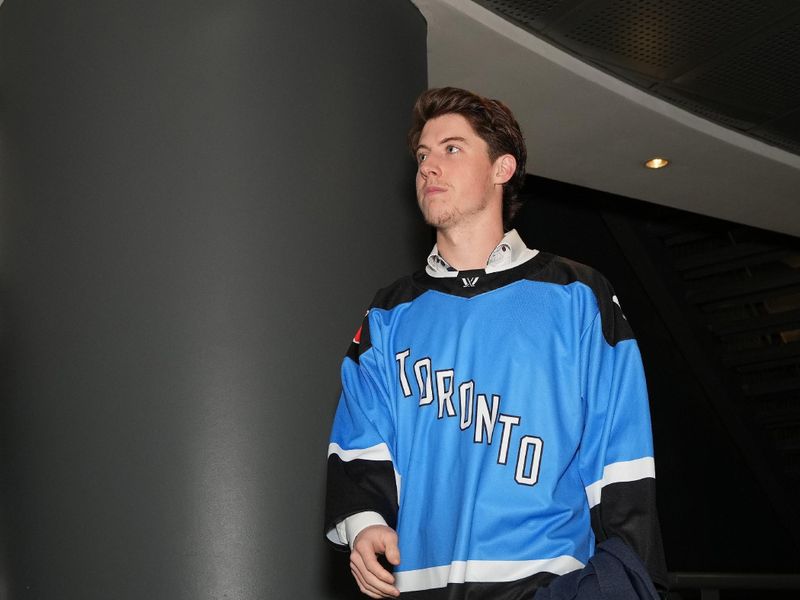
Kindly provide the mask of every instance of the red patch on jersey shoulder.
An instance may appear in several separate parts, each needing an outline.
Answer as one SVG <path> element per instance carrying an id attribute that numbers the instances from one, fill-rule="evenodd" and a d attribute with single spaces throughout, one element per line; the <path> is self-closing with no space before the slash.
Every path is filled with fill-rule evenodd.
<path id="1" fill-rule="evenodd" d="M 353 343 L 360 344 L 360 341 L 363 328 L 363 320 L 362 323 L 355 335 L 353 339 Z M 365 313 L 364 318 L 366 319 L 367 315 L 369 314 L 369 310 Z M 2 0 L 0 0 L 1 4 Z"/>

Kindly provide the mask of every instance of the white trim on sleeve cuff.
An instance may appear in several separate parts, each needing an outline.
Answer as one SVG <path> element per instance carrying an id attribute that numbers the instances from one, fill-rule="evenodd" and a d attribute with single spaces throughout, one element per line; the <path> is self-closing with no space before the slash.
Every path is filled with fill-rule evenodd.
<path id="1" fill-rule="evenodd" d="M 379 513 L 372 511 L 364 511 L 347 517 L 336 525 L 336 529 L 342 544 L 348 544 L 352 550 L 352 543 L 361 531 L 367 527 L 374 525 L 388 525 Z"/>

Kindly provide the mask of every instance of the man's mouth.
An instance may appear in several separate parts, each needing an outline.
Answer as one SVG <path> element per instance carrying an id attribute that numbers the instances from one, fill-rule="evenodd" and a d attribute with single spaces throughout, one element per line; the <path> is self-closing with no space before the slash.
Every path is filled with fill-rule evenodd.
<path id="1" fill-rule="evenodd" d="M 433 185 L 428 185 L 423 188 L 424 195 L 427 196 L 438 194 L 446 191 L 446 187 Z"/>

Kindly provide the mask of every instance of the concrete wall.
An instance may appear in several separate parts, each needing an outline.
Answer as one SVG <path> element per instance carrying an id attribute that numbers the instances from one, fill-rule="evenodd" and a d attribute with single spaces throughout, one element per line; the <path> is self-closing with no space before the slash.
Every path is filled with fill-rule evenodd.
<path id="1" fill-rule="evenodd" d="M 425 86 L 425 23 L 411 3 L 392 0 L 258 2 L 254 1 L 12 0 L 0 7 L 0 290 L 2 294 L 2 394 L 3 519 L 0 597 L 18 599 L 185 599 L 344 598 L 353 595 L 345 561 L 331 558 L 320 533 L 327 433 L 338 392 L 338 364 L 374 290 L 414 267 L 427 250 L 427 233 L 419 226 L 413 199 L 413 167 L 403 144 L 412 101 Z"/>

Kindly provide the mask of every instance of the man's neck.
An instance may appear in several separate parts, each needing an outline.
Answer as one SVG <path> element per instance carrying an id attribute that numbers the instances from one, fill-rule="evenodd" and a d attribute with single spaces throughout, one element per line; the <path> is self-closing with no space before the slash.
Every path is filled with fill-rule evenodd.
<path id="1" fill-rule="evenodd" d="M 489 257 L 503 238 L 504 233 L 501 221 L 488 226 L 467 228 L 463 227 L 437 230 L 437 248 L 440 255 L 455 269 L 462 271 L 485 268 Z"/>

